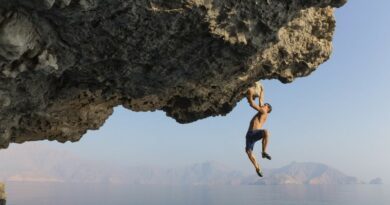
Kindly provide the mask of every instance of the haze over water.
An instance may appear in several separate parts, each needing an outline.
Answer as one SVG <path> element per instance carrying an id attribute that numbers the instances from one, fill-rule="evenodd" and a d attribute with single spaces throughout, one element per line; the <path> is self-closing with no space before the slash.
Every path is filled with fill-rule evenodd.
<path id="1" fill-rule="evenodd" d="M 382 185 L 287 185 L 261 186 L 163 186 L 141 185 L 102 185 L 92 184 L 88 185 L 74 184 L 45 184 L 23 183 L 8 183 L 9 198 L 8 205 L 109 205 L 144 205 L 213 205 L 236 205 L 240 204 L 247 205 L 329 205 L 386 205 L 390 204 L 390 187 Z"/>

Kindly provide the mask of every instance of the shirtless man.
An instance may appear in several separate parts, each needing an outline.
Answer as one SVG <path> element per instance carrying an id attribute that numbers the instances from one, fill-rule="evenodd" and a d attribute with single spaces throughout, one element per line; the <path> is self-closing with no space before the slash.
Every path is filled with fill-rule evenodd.
<path id="1" fill-rule="evenodd" d="M 258 111 L 258 112 L 252 119 L 246 135 L 246 146 L 245 150 L 250 160 L 254 166 L 258 175 L 262 178 L 263 174 L 259 165 L 256 160 L 255 155 L 254 157 L 253 150 L 254 144 L 258 141 L 262 139 L 262 158 L 265 158 L 271 160 L 271 156 L 266 152 L 268 143 L 269 135 L 269 130 L 261 129 L 267 118 L 269 113 L 272 111 L 272 106 L 267 103 L 263 105 L 263 99 L 264 95 L 263 88 L 260 83 L 256 83 L 254 86 L 248 89 L 247 98 L 249 103 L 251 107 Z M 259 97 L 259 106 L 254 101 L 254 97 Z"/>

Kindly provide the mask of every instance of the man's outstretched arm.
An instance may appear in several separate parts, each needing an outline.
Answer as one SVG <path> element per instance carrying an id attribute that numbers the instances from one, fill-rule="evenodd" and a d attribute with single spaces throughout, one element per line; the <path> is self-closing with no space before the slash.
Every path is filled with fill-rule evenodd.
<path id="1" fill-rule="evenodd" d="M 264 104 L 264 88 L 261 84 L 261 90 L 259 98 L 259 106 L 263 106 Z"/>
<path id="2" fill-rule="evenodd" d="M 254 91 L 252 89 L 248 89 L 247 96 L 248 103 L 249 103 L 252 108 L 253 108 L 257 111 L 261 113 L 264 113 L 265 112 L 261 105 L 257 105 L 253 99 Z M 262 97 L 259 97 L 260 101 L 261 100 L 260 98 Z"/>

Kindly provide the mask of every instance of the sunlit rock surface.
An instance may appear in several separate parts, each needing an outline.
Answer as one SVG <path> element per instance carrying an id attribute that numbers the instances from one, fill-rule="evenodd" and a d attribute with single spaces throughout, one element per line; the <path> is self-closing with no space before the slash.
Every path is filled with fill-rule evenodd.
<path id="1" fill-rule="evenodd" d="M 133 111 L 149 111 L 162 110 L 182 124 L 211 116 L 224 115 L 232 110 L 250 84 L 260 79 L 278 79 L 283 82 L 291 82 L 297 77 L 307 76 L 330 57 L 332 49 L 332 37 L 335 29 L 334 8 L 342 6 L 346 0 L 250 0 L 243 1 L 227 0 L 24 0 L 0 0 L 0 147 L 5 148 L 12 142 L 19 143 L 36 140 L 78 141 L 88 129 L 98 129 L 112 113 L 114 106 L 121 105 Z"/>
<path id="2" fill-rule="evenodd" d="M 5 205 L 6 203 L 5 199 L 6 201 L 5 189 L 4 191 L 5 187 L 4 184 L 0 183 L 0 205 Z"/>

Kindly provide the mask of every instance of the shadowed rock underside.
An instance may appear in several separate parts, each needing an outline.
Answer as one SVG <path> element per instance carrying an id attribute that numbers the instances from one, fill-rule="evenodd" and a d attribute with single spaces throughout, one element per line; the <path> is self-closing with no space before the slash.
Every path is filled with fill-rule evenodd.
<path id="1" fill-rule="evenodd" d="M 229 0 L 25 0 L 0 0 L 0 148 L 6 148 L 12 142 L 17 143 L 39 140 L 78 141 L 87 130 L 98 129 L 113 112 L 113 107 L 121 105 L 133 111 L 150 111 L 161 110 L 180 123 L 187 123 L 210 116 L 228 114 L 243 97 L 246 89 L 254 82 L 261 79 L 278 79 L 284 83 L 291 82 L 297 77 L 307 76 L 330 57 L 332 49 L 332 37 L 335 29 L 334 8 L 342 6 L 346 0 L 249 0 L 245 1 Z"/>

